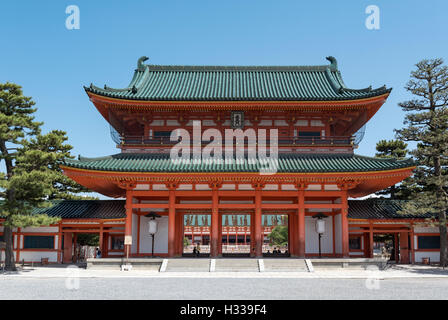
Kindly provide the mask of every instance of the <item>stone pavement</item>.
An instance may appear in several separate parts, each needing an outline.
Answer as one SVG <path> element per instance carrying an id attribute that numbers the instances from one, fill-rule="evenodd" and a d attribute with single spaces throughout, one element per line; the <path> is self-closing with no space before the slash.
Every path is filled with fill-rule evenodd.
<path id="1" fill-rule="evenodd" d="M 0 279 L 15 278 L 62 278 L 69 277 L 92 278 L 283 278 L 326 279 L 364 279 L 369 278 L 382 279 L 405 278 L 448 278 L 448 269 L 443 269 L 435 266 L 413 265 L 392 265 L 381 271 L 373 269 L 366 270 L 359 268 L 342 268 L 318 269 L 313 272 L 284 272 L 280 271 L 272 272 L 254 272 L 250 271 L 230 272 L 225 271 L 221 272 L 217 271 L 213 272 L 160 272 L 152 270 L 133 270 L 129 271 L 109 270 L 94 270 L 65 265 L 56 265 L 58 266 L 32 267 L 26 267 L 16 272 L 0 272 Z"/>

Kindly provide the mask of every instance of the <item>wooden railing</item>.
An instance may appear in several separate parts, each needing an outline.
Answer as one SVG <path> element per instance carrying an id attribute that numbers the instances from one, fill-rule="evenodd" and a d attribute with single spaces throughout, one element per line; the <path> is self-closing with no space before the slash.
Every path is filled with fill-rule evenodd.
<path id="1" fill-rule="evenodd" d="M 349 136 L 330 136 L 326 137 L 278 137 L 278 146 L 295 145 L 331 145 L 342 146 L 353 145 L 354 141 L 353 137 Z M 176 144 L 181 141 L 180 137 L 177 141 L 171 141 L 169 137 L 155 137 L 133 136 L 126 136 L 121 138 L 121 144 L 128 145 L 162 146 L 171 146 Z M 201 140 L 202 145 L 207 145 L 214 140 Z M 266 144 L 269 145 L 271 144 L 269 138 L 266 139 Z M 191 145 L 193 142 L 191 139 L 190 141 Z M 247 139 L 246 142 L 247 145 Z"/>

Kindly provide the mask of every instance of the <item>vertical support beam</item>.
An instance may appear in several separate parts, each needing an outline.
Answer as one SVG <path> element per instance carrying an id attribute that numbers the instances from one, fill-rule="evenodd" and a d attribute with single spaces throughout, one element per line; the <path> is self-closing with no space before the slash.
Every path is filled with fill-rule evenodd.
<path id="1" fill-rule="evenodd" d="M 177 219 L 176 226 L 177 234 L 176 232 L 177 236 L 176 243 L 177 243 L 176 247 L 177 247 L 176 253 L 178 256 L 182 256 L 183 252 L 183 248 L 184 230 L 184 216 L 181 212 L 176 215 Z"/>
<path id="2" fill-rule="evenodd" d="M 132 235 L 132 215 L 133 209 L 132 211 L 133 194 L 132 190 L 127 189 L 126 194 L 126 208 L 125 229 L 125 255 L 128 259 L 131 253 Z"/>
<path id="3" fill-rule="evenodd" d="M 262 188 L 259 184 L 255 189 L 255 215 L 254 220 L 255 242 L 255 256 L 258 257 L 262 257 L 262 247 L 264 238 L 262 232 L 262 219 L 261 198 L 261 188 Z"/>
<path id="4" fill-rule="evenodd" d="M 211 231 L 210 256 L 213 257 L 217 257 L 218 255 L 218 247 L 219 225 L 219 217 L 218 204 L 219 206 L 218 189 L 219 187 L 215 184 L 214 184 L 210 187 L 212 187 L 212 202 L 211 225 Z"/>
<path id="5" fill-rule="evenodd" d="M 72 250 L 73 246 L 73 233 L 69 232 L 65 232 L 67 233 L 64 233 L 64 244 L 63 259 L 63 263 L 72 263 L 72 258 L 73 254 Z"/>
<path id="6" fill-rule="evenodd" d="M 17 241 L 16 246 L 16 261 L 19 262 L 20 260 L 20 252 L 22 240 L 21 227 L 17 228 L 17 232 L 16 236 Z"/>
<path id="7" fill-rule="evenodd" d="M 58 255 L 57 259 L 58 263 L 63 263 L 63 256 L 62 239 L 62 235 L 63 237 L 62 230 L 62 222 L 61 220 L 58 224 Z"/>
<path id="8" fill-rule="evenodd" d="M 222 222 L 222 215 L 218 213 L 218 235 L 219 233 L 218 240 L 218 256 L 222 256 L 222 229 L 223 231 Z"/>
<path id="9" fill-rule="evenodd" d="M 411 259 L 411 263 L 414 264 L 415 262 L 415 257 L 414 238 L 414 226 L 412 222 L 410 228 L 411 228 L 410 233 L 410 241 Z"/>
<path id="10" fill-rule="evenodd" d="M 373 226 L 371 222 L 370 224 L 369 229 L 369 251 L 368 256 L 369 258 L 373 258 L 374 256 L 373 252 L 374 248 L 373 229 Z"/>
<path id="11" fill-rule="evenodd" d="M 333 215 L 332 216 L 332 244 L 333 256 L 337 255 L 336 254 L 336 245 L 335 228 L 335 219 L 334 210 L 332 210 Z"/>
<path id="12" fill-rule="evenodd" d="M 103 221 L 101 221 L 100 224 L 99 242 L 99 248 L 101 252 L 101 257 L 103 257 L 104 247 L 103 249 L 104 245 L 104 240 L 103 242 L 104 237 L 103 226 Z"/>
<path id="13" fill-rule="evenodd" d="M 172 184 L 171 184 L 167 187 L 169 187 L 169 203 L 168 224 L 168 256 L 172 258 L 175 254 L 175 208 L 176 194 L 175 196 L 176 185 Z"/>
<path id="14" fill-rule="evenodd" d="M 138 257 L 140 253 L 140 237 L 141 221 L 141 215 L 139 214 L 137 219 L 137 237 L 136 242 L 137 240 L 137 244 L 136 253 Z"/>
<path id="15" fill-rule="evenodd" d="M 341 198 L 342 205 L 341 214 L 341 218 L 342 240 L 342 255 L 345 259 L 349 257 L 349 235 L 348 214 L 348 197 L 347 190 L 344 190 L 342 195 Z"/>
<path id="16" fill-rule="evenodd" d="M 299 184 L 298 189 L 299 189 L 298 194 L 298 228 L 297 255 L 300 257 L 304 258 L 305 256 L 305 237 L 306 239 L 305 232 L 305 186 Z"/>
<path id="17" fill-rule="evenodd" d="M 255 256 L 256 248 L 255 229 L 255 212 L 252 212 L 250 216 L 250 235 L 251 233 L 250 242 L 250 256 L 253 257 Z M 229 244 L 230 235 L 228 232 L 228 242 Z"/>
<path id="18" fill-rule="evenodd" d="M 394 233 L 394 254 L 395 262 L 398 263 L 399 263 L 399 246 L 398 233 Z"/>
<path id="19" fill-rule="evenodd" d="M 400 251 L 399 249 L 400 257 L 400 263 L 407 264 L 409 263 L 409 249 L 408 232 L 401 232 L 400 235 L 399 244 L 400 242 Z"/>
<path id="20" fill-rule="evenodd" d="M 295 213 L 291 213 L 289 214 L 288 215 L 288 249 L 291 257 L 297 256 L 296 255 L 295 234 L 294 230 L 296 229 L 295 227 L 296 219 L 296 215 Z"/>

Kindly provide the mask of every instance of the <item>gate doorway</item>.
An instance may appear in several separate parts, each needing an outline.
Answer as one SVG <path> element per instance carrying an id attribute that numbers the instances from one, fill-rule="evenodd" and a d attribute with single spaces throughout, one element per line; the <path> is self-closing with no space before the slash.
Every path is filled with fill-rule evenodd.
<path id="1" fill-rule="evenodd" d="M 223 257 L 249 257 L 250 255 L 252 243 L 251 232 L 251 214 L 221 214 L 221 221 L 222 225 L 221 232 L 221 252 Z"/>
<path id="2" fill-rule="evenodd" d="M 389 261 L 394 262 L 398 262 L 399 253 L 398 248 L 398 233 L 375 233 L 373 236 L 373 256 L 376 257 L 386 258 Z"/>
<path id="3" fill-rule="evenodd" d="M 264 257 L 290 257 L 289 246 L 290 237 L 289 232 L 289 220 L 287 214 L 264 214 L 262 217 L 263 241 L 262 253 Z"/>
<path id="4" fill-rule="evenodd" d="M 210 244 L 211 216 L 208 214 L 185 214 L 183 220 L 184 220 L 183 237 L 183 247 L 182 256 L 189 257 L 208 257 L 210 254 Z"/>

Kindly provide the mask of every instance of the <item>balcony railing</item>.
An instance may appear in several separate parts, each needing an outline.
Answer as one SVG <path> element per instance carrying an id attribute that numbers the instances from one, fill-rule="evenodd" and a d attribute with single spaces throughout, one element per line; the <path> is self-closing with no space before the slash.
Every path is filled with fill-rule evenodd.
<path id="1" fill-rule="evenodd" d="M 332 146 L 346 146 L 354 144 L 354 138 L 350 136 L 333 136 L 331 137 L 278 137 L 278 146 L 312 146 L 314 145 L 319 146 L 325 145 Z M 133 136 L 126 136 L 124 137 L 120 137 L 120 143 L 123 145 L 133 145 L 152 146 L 156 147 L 163 146 L 171 146 L 176 144 L 181 141 L 180 137 L 177 141 L 171 141 L 169 137 L 155 137 Z M 207 145 L 214 140 L 201 140 L 202 145 Z M 272 144 L 269 138 L 266 138 L 266 145 Z M 193 142 L 191 139 L 190 141 L 191 145 Z M 247 138 L 246 143 L 247 145 Z"/>

